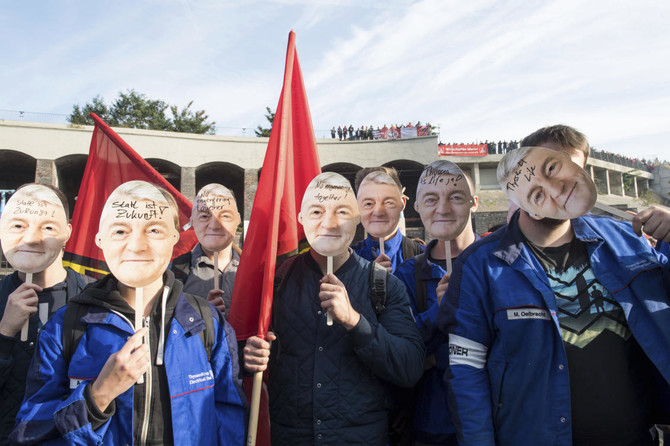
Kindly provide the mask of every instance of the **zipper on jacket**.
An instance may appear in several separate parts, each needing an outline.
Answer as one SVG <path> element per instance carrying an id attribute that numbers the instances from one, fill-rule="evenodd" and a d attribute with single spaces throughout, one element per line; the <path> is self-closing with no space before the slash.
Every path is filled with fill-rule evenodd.
<path id="1" fill-rule="evenodd" d="M 148 433 L 152 391 L 152 369 L 151 364 L 145 375 L 144 386 L 145 384 L 145 392 L 144 413 L 140 433 L 140 440 L 139 444 L 142 446 L 146 445 Z M 142 327 L 149 327 L 149 333 L 146 337 L 146 343 L 149 348 L 150 353 L 151 351 L 150 336 L 150 317 L 143 317 L 142 322 Z"/>
<path id="2" fill-rule="evenodd" d="M 150 409 L 151 385 L 151 365 L 146 373 L 144 384 L 146 388 L 145 391 L 144 417 L 142 423 L 140 433 L 141 437 L 140 442 L 141 446 L 146 444 L 146 438 L 148 434 L 148 417 Z M 115 310 L 109 310 L 118 316 L 123 320 L 127 322 L 130 327 L 134 329 L 134 324 L 123 314 Z M 142 321 L 142 327 L 150 327 L 150 317 L 145 317 Z M 145 338 L 150 351 L 150 332 Z M 149 385 L 146 385 L 148 381 Z"/>

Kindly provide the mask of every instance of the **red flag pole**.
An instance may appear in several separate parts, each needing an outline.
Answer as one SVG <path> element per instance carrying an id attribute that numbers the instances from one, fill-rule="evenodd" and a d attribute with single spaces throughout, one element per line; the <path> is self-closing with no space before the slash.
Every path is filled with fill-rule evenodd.
<path id="1" fill-rule="evenodd" d="M 273 300 L 275 270 L 278 258 L 297 251 L 304 234 L 297 220 L 300 200 L 308 184 L 320 170 L 315 138 L 295 46 L 295 34 L 292 30 L 289 34 L 283 85 L 253 206 L 247 238 L 236 277 L 229 319 L 237 334 L 239 341 L 255 335 L 265 340 L 270 325 Z M 247 446 L 255 445 L 262 383 L 262 372 L 254 375 L 250 406 L 250 413 Z"/>
<path id="2" fill-rule="evenodd" d="M 295 52 L 295 33 L 290 31 L 285 68 L 285 74 L 280 103 L 275 116 L 279 115 L 280 119 L 278 132 L 280 138 L 278 155 L 273 174 L 274 182 L 271 207 L 271 222 L 278 222 L 286 176 L 286 159 L 290 133 L 289 120 L 291 112 L 291 83 L 293 71 L 293 63 Z M 270 314 L 274 288 L 274 276 L 276 265 L 278 234 L 277 227 L 269 231 L 268 246 L 270 250 L 267 257 L 263 274 L 263 282 L 259 324 L 257 333 L 260 338 L 266 338 L 270 320 L 264 316 Z M 255 446 L 262 384 L 263 372 L 256 372 L 254 376 L 250 406 L 250 413 L 247 446 Z M 273 130 L 276 123 L 273 122 Z"/>

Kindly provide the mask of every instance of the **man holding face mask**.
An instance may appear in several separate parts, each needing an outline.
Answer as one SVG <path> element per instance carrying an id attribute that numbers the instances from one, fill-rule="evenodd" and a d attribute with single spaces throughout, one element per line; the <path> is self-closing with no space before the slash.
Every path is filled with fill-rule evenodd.
<path id="1" fill-rule="evenodd" d="M 431 338 L 441 299 L 449 283 L 449 276 L 446 257 L 455 258 L 479 237 L 473 232 L 472 215 L 478 208 L 478 197 L 474 195 L 471 179 L 455 164 L 446 160 L 437 160 L 426 167 L 419 178 L 415 208 L 419 213 L 427 233 L 435 237 L 428 245 L 425 252 L 402 264 L 395 273 L 406 286 L 417 325 L 426 343 L 427 359 L 423 378 L 413 393 L 415 400 L 414 406 L 412 439 L 415 445 L 456 445 L 455 429 L 451 421 L 447 405 L 447 390 L 443 378 L 444 369 L 436 366 L 435 347 Z M 447 254 L 446 243 L 450 249 Z"/>
<path id="2" fill-rule="evenodd" d="M 27 381 L 27 395 L 17 417 L 18 424 L 10 439 L 17 444 L 40 444 L 50 440 L 55 444 L 216 444 L 221 445 L 242 444 L 244 439 L 244 396 L 240 381 L 235 333 L 218 312 L 201 299 L 181 292 L 182 285 L 167 268 L 174 247 L 180 235 L 176 201 L 167 191 L 142 181 L 131 181 L 121 185 L 108 197 L 102 212 L 96 243 L 101 249 L 111 273 L 87 288 L 49 321 L 42 331 Z M 73 326 L 67 327 L 68 311 L 75 307 L 82 315 Z M 64 344 L 79 329 L 81 336 L 67 353 Z"/>
<path id="3" fill-rule="evenodd" d="M 191 223 L 199 242 L 192 251 L 176 258 L 172 263 L 171 268 L 176 278 L 184 283 L 184 292 L 205 298 L 219 309 L 226 318 L 229 312 L 235 277 L 239 263 L 241 250 L 232 242 L 241 219 L 233 193 L 223 185 L 212 183 L 203 187 L 198 193 L 192 210 Z"/>
<path id="4" fill-rule="evenodd" d="M 39 331 L 49 318 L 73 296 L 78 294 L 91 280 L 62 265 L 63 247 L 71 234 L 71 227 L 68 223 L 68 204 L 61 191 L 53 187 L 40 184 L 28 184 L 20 187 L 8 201 L 0 218 L 0 239 L 6 258 L 16 270 L 0 282 L 0 444 L 6 444 L 8 436 L 15 424 L 15 417 L 25 393 L 25 381 Z M 28 320 L 28 335 L 26 340 L 19 339 L 19 333 Z"/>
<path id="5" fill-rule="evenodd" d="M 482 239 L 464 252 L 457 262 L 436 323 L 449 338 L 450 369 L 446 374 L 453 397 L 450 402 L 461 444 L 654 445 L 649 429 L 657 422 L 668 422 L 657 399 L 667 392 L 670 375 L 670 307 L 668 303 L 668 259 L 654 251 L 645 240 L 634 233 L 630 223 L 586 214 L 596 201 L 595 186 L 578 164 L 585 162 L 589 147 L 585 137 L 575 130 L 561 125 L 539 130 L 521 142 L 534 145 L 509 152 L 498 165 L 498 182 L 511 200 L 521 207 L 512 217 L 508 226 Z"/>
<path id="6" fill-rule="evenodd" d="M 394 276 L 388 276 L 388 298 L 381 314 L 376 314 L 370 299 L 370 270 L 374 266 L 348 249 L 359 219 L 355 196 L 348 181 L 337 173 L 323 173 L 314 178 L 305 191 L 299 218 L 311 247 L 310 251 L 285 261 L 276 273 L 284 277 L 274 296 L 272 330 L 265 340 L 255 337 L 249 338 L 244 349 L 245 369 L 249 372 L 265 371 L 269 363 L 269 385 L 272 446 L 317 444 L 332 445 L 359 444 L 384 446 L 387 442 L 386 383 L 409 387 L 420 378 L 423 364 L 423 345 L 412 319 L 406 295 L 401 283 Z M 328 274 L 328 257 L 332 259 L 333 273 Z M 328 325 L 327 314 L 332 318 L 332 325 Z"/>
<path id="7" fill-rule="evenodd" d="M 403 195 L 403 188 L 398 177 L 398 173 L 395 169 L 386 167 L 364 168 L 357 173 L 356 178 L 357 201 L 362 224 L 367 234 L 365 239 L 352 246 L 353 250 L 364 259 L 377 262 L 393 273 L 401 263 L 424 251 L 425 246 L 404 236 L 399 229 L 399 221 L 406 204 L 407 197 Z M 381 240 L 383 240 L 383 252 L 381 248 Z"/>

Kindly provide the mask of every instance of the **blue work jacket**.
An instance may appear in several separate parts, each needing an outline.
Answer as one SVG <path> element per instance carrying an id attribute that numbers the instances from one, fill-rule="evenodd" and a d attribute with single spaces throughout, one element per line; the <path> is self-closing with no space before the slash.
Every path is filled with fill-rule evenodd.
<path id="1" fill-rule="evenodd" d="M 90 445 L 96 444 L 133 445 L 133 386 L 115 399 L 115 413 L 95 431 L 88 420 L 84 393 L 86 386 L 96 379 L 110 355 L 121 349 L 134 331 L 129 320 L 115 312 L 93 305 L 81 319 L 88 325 L 69 364 L 62 357 L 62 331 L 65 308 L 56 313 L 42 330 L 34 359 L 29 372 L 26 397 L 17 417 L 18 426 L 12 435 L 12 440 L 20 444 L 67 444 Z M 181 294 L 168 327 L 164 355 L 164 361 L 168 382 L 171 410 L 171 426 L 175 445 L 210 444 L 227 445 L 244 444 L 244 398 L 234 383 L 237 356 L 231 353 L 227 339 L 235 343 L 234 333 L 228 325 L 220 324 L 218 317 L 213 317 L 215 338 L 209 361 L 199 333 L 205 329 L 205 322 L 199 312 Z"/>
<path id="2" fill-rule="evenodd" d="M 555 297 L 543 268 L 524 242 L 518 223 L 518 212 L 509 225 L 482 239 L 465 250 L 455 263 L 449 286 L 437 318 L 437 325 L 449 338 L 449 369 L 447 376 L 450 389 L 450 404 L 461 445 L 517 445 L 521 444 L 572 445 L 570 387 L 567 360 L 558 319 Z M 575 236 L 585 244 L 594 276 L 612 295 L 622 308 L 633 336 L 666 381 L 670 381 L 670 307 L 668 303 L 668 259 L 654 250 L 646 241 L 632 232 L 630 223 L 590 215 L 571 220 Z"/>

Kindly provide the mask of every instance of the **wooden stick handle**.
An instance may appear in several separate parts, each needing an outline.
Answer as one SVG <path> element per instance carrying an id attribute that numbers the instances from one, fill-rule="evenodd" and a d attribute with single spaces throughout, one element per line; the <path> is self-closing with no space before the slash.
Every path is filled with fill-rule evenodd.
<path id="1" fill-rule="evenodd" d="M 259 411 L 263 376 L 263 372 L 256 372 L 254 375 L 250 407 L 248 431 L 247 441 L 246 446 L 255 446 L 257 433 L 257 429 L 259 417 Z"/>
<path id="2" fill-rule="evenodd" d="M 20 340 L 23 341 L 27 341 L 28 339 L 28 333 L 30 316 L 25 322 L 21 329 Z M 26 273 L 26 276 L 25 283 L 30 284 L 34 283 L 33 282 L 33 274 L 31 273 Z"/>
<path id="3" fill-rule="evenodd" d="M 384 237 L 380 237 L 379 240 L 379 251 L 380 255 L 385 255 Z"/>
<path id="4" fill-rule="evenodd" d="M 135 332 L 141 329 L 143 324 L 142 325 L 144 311 L 143 292 L 143 287 L 139 287 L 135 289 Z M 144 384 L 144 375 L 141 375 L 137 382 L 139 384 Z M 142 343 L 144 343 L 144 339 L 142 339 Z"/>
<path id="5" fill-rule="evenodd" d="M 331 256 L 327 256 L 327 274 L 332 274 L 333 272 L 333 257 Z M 332 317 L 328 311 L 327 314 L 327 325 L 332 327 L 333 323 Z"/>
<path id="6" fill-rule="evenodd" d="M 450 242 L 451 241 L 448 240 L 444 241 L 445 247 L 445 253 L 446 267 L 447 273 L 451 274 L 452 270 L 452 262 L 451 249 Z"/>
<path id="7" fill-rule="evenodd" d="M 214 285 L 213 289 L 219 289 L 219 252 L 214 252 L 214 262 L 213 260 L 214 266 Z"/>

